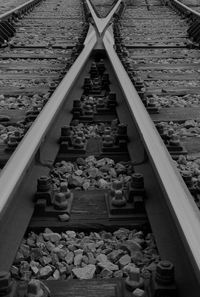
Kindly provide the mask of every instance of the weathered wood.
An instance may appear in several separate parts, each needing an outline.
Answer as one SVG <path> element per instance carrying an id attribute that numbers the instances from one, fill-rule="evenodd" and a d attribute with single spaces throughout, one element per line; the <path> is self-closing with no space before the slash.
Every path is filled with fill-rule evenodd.
<path id="1" fill-rule="evenodd" d="M 86 280 L 78 281 L 80 280 L 58 281 L 46 281 L 45 284 L 49 287 L 51 292 L 51 296 L 56 297 L 65 297 L 63 296 L 72 297 L 117 297 L 132 296 L 130 295 L 132 294 L 127 291 L 124 296 L 124 294 L 122 284 L 122 280 L 120 279 L 99 279 L 97 280 L 94 279 L 90 280 Z"/>
<path id="2" fill-rule="evenodd" d="M 100 190 L 96 190 L 82 191 L 73 191 L 74 195 L 71 211 L 71 217 L 69 222 L 60 222 L 57 218 L 36 216 L 32 218 L 29 227 L 31 230 L 36 229 L 44 227 L 49 227 L 60 230 L 64 228 L 69 228 L 85 230 L 97 230 L 105 228 L 114 228 L 114 229 L 118 226 L 127 226 L 131 227 L 136 226 L 147 223 L 147 217 L 145 213 L 135 213 L 127 215 L 121 216 L 120 221 L 118 216 L 110 218 L 106 204 L 105 197 L 105 193 L 109 190 Z"/>
<path id="3" fill-rule="evenodd" d="M 200 107 L 193 107 L 183 108 L 177 107 L 174 107 L 170 108 L 161 108 L 159 113 L 157 114 L 151 114 L 151 117 L 154 122 L 167 121 L 182 121 L 182 122 L 186 120 L 193 119 L 195 120 L 200 119 Z"/>

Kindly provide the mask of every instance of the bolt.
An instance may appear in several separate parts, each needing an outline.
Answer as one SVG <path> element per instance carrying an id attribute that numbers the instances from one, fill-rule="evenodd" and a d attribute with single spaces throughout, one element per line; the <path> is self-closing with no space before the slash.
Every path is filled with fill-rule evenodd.
<path id="1" fill-rule="evenodd" d="M 40 176 L 42 177 L 38 178 L 37 183 L 37 191 L 40 192 L 46 192 L 50 190 L 51 186 L 50 178 L 47 176 Z"/>
<path id="2" fill-rule="evenodd" d="M 150 107 L 156 107 L 156 102 L 154 98 L 153 97 L 149 97 L 151 98 L 148 98 L 147 106 Z"/>
<path id="3" fill-rule="evenodd" d="M 63 210 L 67 209 L 68 205 L 68 202 L 66 198 L 65 194 L 60 192 L 61 193 L 57 193 L 56 192 L 55 197 L 54 205 L 56 209 Z"/>
<path id="4" fill-rule="evenodd" d="M 180 146 L 180 140 L 178 135 L 174 134 L 172 135 L 171 136 L 171 137 L 169 141 L 169 145 L 174 146 Z"/>
<path id="5" fill-rule="evenodd" d="M 133 173 L 132 175 L 131 184 L 133 188 L 141 189 L 144 188 L 144 178 L 142 174 L 140 173 Z"/>
<path id="6" fill-rule="evenodd" d="M 77 136 L 74 141 L 73 146 L 76 148 L 84 148 L 84 144 L 81 137 Z"/>
<path id="7" fill-rule="evenodd" d="M 121 190 L 115 190 L 114 195 L 114 197 L 112 199 L 112 205 L 119 207 L 121 207 L 125 205 L 126 205 L 126 199 L 123 194 L 123 191 Z"/>
<path id="8" fill-rule="evenodd" d="M 174 281 L 174 268 L 173 264 L 169 261 L 160 261 L 157 266 L 156 269 L 156 281 L 161 284 L 165 285 L 172 284 Z"/>
<path id="9" fill-rule="evenodd" d="M 123 124 L 119 124 L 118 127 L 118 134 L 121 135 L 127 135 L 127 125 Z"/>
<path id="10" fill-rule="evenodd" d="M 127 288 L 131 291 L 136 290 L 134 289 L 139 288 L 143 287 L 144 282 L 142 278 L 140 276 L 140 269 L 135 267 L 131 267 L 129 270 L 128 274 L 129 274 L 125 281 Z"/>
<path id="11" fill-rule="evenodd" d="M 114 142 L 113 137 L 110 135 L 104 135 L 103 138 L 103 146 L 105 147 L 109 147 L 113 146 Z"/>
<path id="12" fill-rule="evenodd" d="M 117 180 L 115 180 L 112 184 L 112 188 L 115 190 L 121 190 L 122 188 L 122 182 Z"/>

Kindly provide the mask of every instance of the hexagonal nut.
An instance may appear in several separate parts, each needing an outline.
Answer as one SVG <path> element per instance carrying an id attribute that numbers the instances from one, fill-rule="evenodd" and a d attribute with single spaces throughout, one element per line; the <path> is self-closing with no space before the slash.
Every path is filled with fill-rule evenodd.
<path id="1" fill-rule="evenodd" d="M 173 282 L 174 280 L 174 265 L 169 261 L 160 261 L 157 266 L 156 269 L 156 281 L 163 284 L 169 284 Z"/>
<path id="2" fill-rule="evenodd" d="M 5 290 L 7 290 L 9 287 L 11 283 L 11 276 L 10 272 L 2 271 L 0 271 L 0 291 Z"/>
<path id="3" fill-rule="evenodd" d="M 67 201 L 64 193 L 58 193 L 55 195 L 55 199 L 54 204 L 55 208 L 62 210 L 63 210 L 67 209 L 68 205 L 68 201 Z"/>
<path id="4" fill-rule="evenodd" d="M 67 192 L 68 190 L 68 182 L 61 182 L 60 185 L 60 191 L 63 192 Z"/>
<path id="5" fill-rule="evenodd" d="M 38 178 L 37 183 L 37 190 L 43 192 L 48 191 L 50 188 L 50 177 L 46 176 L 42 176 Z"/>

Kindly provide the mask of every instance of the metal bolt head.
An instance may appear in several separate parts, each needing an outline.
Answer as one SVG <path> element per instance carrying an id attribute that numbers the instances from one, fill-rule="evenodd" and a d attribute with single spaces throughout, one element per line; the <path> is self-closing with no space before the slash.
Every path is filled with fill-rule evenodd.
<path id="1" fill-rule="evenodd" d="M 143 174 L 139 173 L 133 173 L 132 175 L 131 184 L 132 182 L 132 187 L 137 188 L 144 188 L 144 179 Z"/>
<path id="2" fill-rule="evenodd" d="M 68 190 L 68 182 L 61 182 L 60 185 L 60 191 L 63 192 L 67 192 Z"/>
<path id="3" fill-rule="evenodd" d="M 50 182 L 50 178 L 47 176 L 42 176 L 38 178 L 37 183 L 37 190 L 42 192 L 49 191 L 51 185 Z"/>
<path id="4" fill-rule="evenodd" d="M 122 182 L 117 180 L 115 181 L 113 181 L 112 188 L 116 190 L 118 190 L 122 189 Z"/>
<path id="5" fill-rule="evenodd" d="M 157 266 L 156 271 L 156 280 L 158 283 L 165 284 L 169 284 L 173 283 L 174 279 L 174 265 L 169 261 L 160 261 Z"/>
<path id="6" fill-rule="evenodd" d="M 57 193 L 55 196 L 55 201 L 59 203 L 61 203 L 65 201 L 66 199 L 65 198 L 65 194 L 63 193 Z"/>

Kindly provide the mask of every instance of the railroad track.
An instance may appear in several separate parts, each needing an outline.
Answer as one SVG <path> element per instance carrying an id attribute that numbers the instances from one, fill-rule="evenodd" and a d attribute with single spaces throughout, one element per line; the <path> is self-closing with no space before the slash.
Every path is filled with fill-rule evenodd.
<path id="1" fill-rule="evenodd" d="M 124 25 L 122 20 L 118 29 L 115 23 L 116 44 L 113 35 L 113 26 L 109 26 L 113 14 L 116 21 L 123 12 L 124 18 L 130 9 L 137 10 L 137 6 L 126 7 L 119 0 L 106 18 L 98 19 L 92 6 L 99 4 L 86 1 L 84 7 L 87 16 L 91 15 L 93 20 L 79 56 L 75 55 L 76 59 L 63 78 L 58 87 L 54 86 L 51 96 L 23 139 L 17 147 L 1 173 L 0 184 L 1 195 L 0 212 L 0 233 L 1 237 L 0 252 L 0 268 L 2 272 L 0 290 L 2 295 L 29 296 L 37 291 L 44 296 L 58 296 L 65 294 L 72 296 L 138 296 L 142 294 L 148 296 L 198 296 L 199 288 L 199 212 L 188 189 L 182 179 L 141 101 L 146 96 L 140 70 L 129 67 L 132 60 L 137 66 L 137 60 L 124 58 L 130 49 L 119 35 Z M 166 10 L 156 1 L 150 4 L 146 1 L 138 6 L 137 17 L 146 9 L 149 16 L 155 5 L 157 10 Z M 16 51 L 25 45 L 16 46 L 22 42 L 16 34 L 13 39 L 7 41 Z M 52 44 L 52 40 L 50 45 L 45 42 L 43 54 L 46 58 L 46 47 L 50 46 L 55 52 L 63 45 Z M 135 51 L 140 50 L 140 56 L 145 48 L 146 36 L 135 47 Z M 151 99 L 148 111 L 157 112 L 157 105 Z M 179 35 L 182 51 L 186 37 Z M 166 18 L 177 18 L 171 9 Z M 34 23 L 38 15 L 34 8 L 32 16 Z M 27 30 L 31 30 L 31 17 L 26 24 Z M 128 66 L 127 72 L 135 82 L 136 90 L 125 70 Z M 40 22 L 45 13 L 40 9 Z M 63 56 L 72 63 L 64 51 Z M 28 40 L 28 48 L 33 47 Z M 38 40 L 33 38 L 33 44 Z M 120 62 L 119 56 L 125 66 Z"/>
<path id="2" fill-rule="evenodd" d="M 5 164 L 10 156 L 44 105 L 74 61 L 85 37 L 87 30 L 87 25 L 84 21 L 81 3 L 70 2 L 67 11 L 64 6 L 66 1 L 61 1 L 57 3 L 53 1 L 36 1 L 37 6 L 33 8 L 29 14 L 20 19 L 16 11 L 11 14 L 16 19 L 11 19 L 9 24 L 15 32 L 12 39 L 8 36 L 0 53 L 1 65 L 0 81 L 1 89 L 0 111 L 1 125 L 0 163 L 2 168 Z M 5 14 L 2 17 L 4 20 Z"/>

